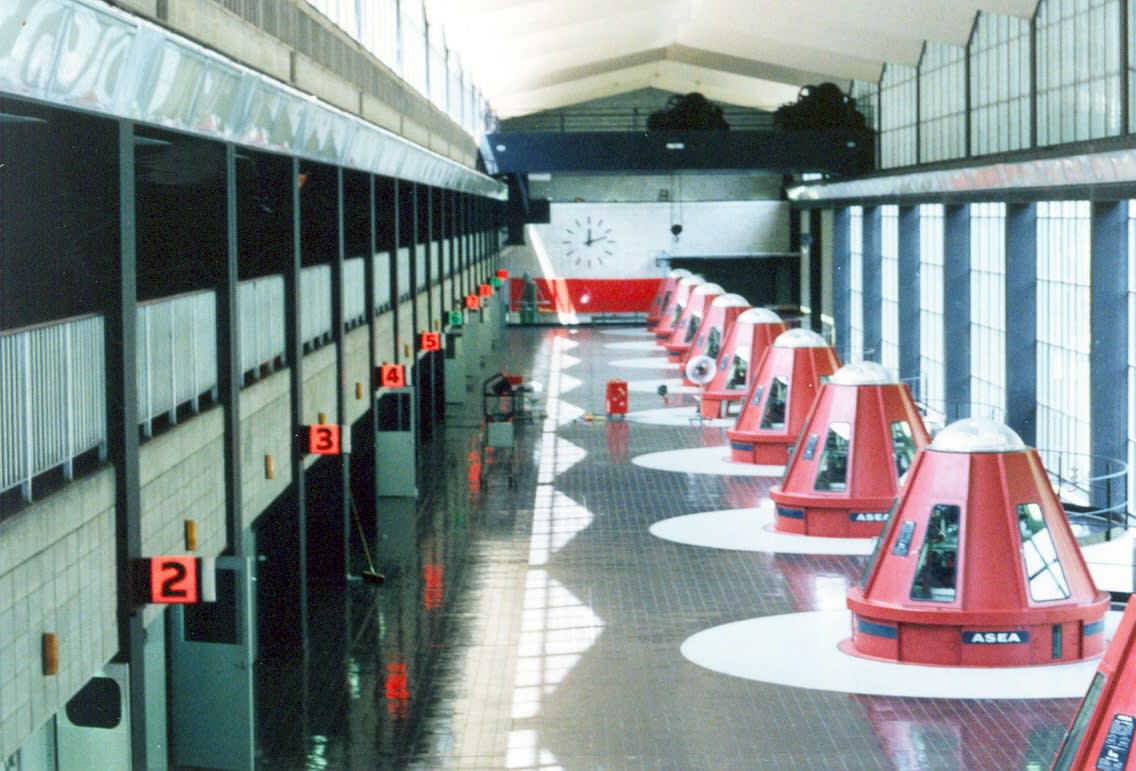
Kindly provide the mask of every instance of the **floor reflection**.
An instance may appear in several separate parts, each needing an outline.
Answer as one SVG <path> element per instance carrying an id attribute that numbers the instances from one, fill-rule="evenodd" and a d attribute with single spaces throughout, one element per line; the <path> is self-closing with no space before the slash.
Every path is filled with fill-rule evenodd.
<path id="1" fill-rule="evenodd" d="M 261 642 L 256 675 L 258 766 L 268 769 L 398 769 L 411 751 L 417 725 L 431 687 L 432 668 L 444 638 L 448 589 L 459 576 L 468 545 L 470 512 L 479 500 L 470 495 L 465 473 L 429 474 L 430 468 L 460 469 L 467 459 L 470 428 L 456 429 L 447 437 L 437 436 L 423 452 L 427 477 L 419 498 L 385 498 L 355 501 L 351 531 L 352 556 L 345 580 L 321 573 L 312 576 L 307 589 L 307 635 L 302 634 L 301 593 L 296 565 L 300 548 L 297 538 L 287 536 L 296 514 L 280 508 L 258 526 L 261 580 L 258 591 Z M 383 574 L 383 582 L 361 580 L 364 570 Z M 369 479 L 354 480 L 353 488 L 366 488 Z M 315 538 L 308 549 L 320 549 Z"/>

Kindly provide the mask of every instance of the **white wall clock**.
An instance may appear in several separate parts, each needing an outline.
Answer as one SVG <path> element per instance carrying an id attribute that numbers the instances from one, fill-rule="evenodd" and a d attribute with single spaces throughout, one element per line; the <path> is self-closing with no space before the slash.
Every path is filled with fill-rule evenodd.
<path id="1" fill-rule="evenodd" d="M 614 228 L 601 217 L 588 215 L 574 217 L 571 222 L 562 228 L 562 241 L 565 257 L 570 265 L 585 268 L 599 267 L 612 259 L 615 253 L 615 239 Z"/>

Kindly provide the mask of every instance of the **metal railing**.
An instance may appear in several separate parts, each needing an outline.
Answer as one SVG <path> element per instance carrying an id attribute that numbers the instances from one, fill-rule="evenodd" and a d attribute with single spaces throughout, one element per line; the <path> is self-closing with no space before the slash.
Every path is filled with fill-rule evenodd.
<path id="1" fill-rule="evenodd" d="M 102 317 L 91 315 L 0 334 L 0 493 L 20 486 L 24 500 L 32 501 L 32 480 L 38 475 L 61 466 L 66 480 L 72 478 L 74 458 L 97 447 L 100 460 L 105 460 L 107 443 L 105 389 L 104 323 Z"/>
<path id="2" fill-rule="evenodd" d="M 373 257 L 374 262 L 373 279 L 373 292 L 376 311 L 388 309 L 394 304 L 391 295 L 390 266 L 391 256 L 389 251 L 377 252 Z"/>
<path id="3" fill-rule="evenodd" d="M 272 275 L 240 282 L 238 286 L 237 305 L 239 357 L 241 371 L 246 374 L 252 373 L 254 377 L 285 363 L 284 280 L 282 275 Z"/>
<path id="4" fill-rule="evenodd" d="M 305 268 L 301 271 L 300 282 L 300 327 L 301 341 L 306 349 L 314 349 L 330 340 L 332 329 L 331 283 L 331 267 L 327 265 L 318 265 Z"/>
<path id="5" fill-rule="evenodd" d="M 1110 538 L 1113 528 L 1128 528 L 1130 519 L 1127 496 L 1129 466 L 1123 461 L 1102 456 L 1039 448 L 1038 452 L 1056 494 L 1063 504 L 1072 522 L 1103 530 L 1106 539 Z"/>
<path id="6" fill-rule="evenodd" d="M 152 436 L 154 419 L 166 415 L 171 424 L 177 423 L 177 409 L 187 403 L 195 413 L 200 410 L 200 396 L 208 392 L 215 401 L 217 394 L 217 321 L 215 294 L 209 290 L 139 304 L 137 316 L 137 356 L 136 369 L 140 419 L 145 437 Z"/>
<path id="7" fill-rule="evenodd" d="M 365 322 L 366 318 L 365 285 L 365 266 L 363 257 L 345 259 L 343 267 L 342 284 L 343 317 L 346 329 L 351 329 Z"/>

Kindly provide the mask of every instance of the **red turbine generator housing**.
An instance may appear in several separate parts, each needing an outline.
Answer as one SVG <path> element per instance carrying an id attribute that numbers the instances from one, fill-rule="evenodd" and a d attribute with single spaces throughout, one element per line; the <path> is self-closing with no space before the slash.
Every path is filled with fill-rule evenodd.
<path id="1" fill-rule="evenodd" d="M 721 294 L 713 300 L 705 314 L 695 336 L 694 340 L 681 359 L 681 366 L 683 373 L 683 382 L 687 385 L 701 385 L 691 381 L 686 377 L 685 368 L 687 362 L 701 356 L 706 356 L 716 361 L 720 353 L 726 335 L 740 314 L 751 307 L 748 302 L 738 294 Z"/>
<path id="2" fill-rule="evenodd" d="M 725 292 L 720 285 L 713 283 L 704 283 L 693 288 L 687 303 L 673 329 L 671 336 L 664 344 L 669 362 L 680 363 L 693 343 L 698 330 L 713 301 Z"/>
<path id="3" fill-rule="evenodd" d="M 732 460 L 757 464 L 783 466 L 788 462 L 790 445 L 796 440 L 817 395 L 822 380 L 833 374 L 840 365 L 836 352 L 821 336 L 810 330 L 795 328 L 782 333 L 766 351 L 762 358 L 734 428 L 727 431 Z"/>
<path id="4" fill-rule="evenodd" d="M 1039 456 L 1007 426 L 985 418 L 967 418 L 945 427 L 917 457 L 859 585 L 849 589 L 845 600 L 852 613 L 852 637 L 840 644 L 845 652 L 896 662 L 956 666 L 1009 667 L 1076 661 L 1099 654 L 1104 648 L 1104 616 L 1109 608 L 1110 596 L 1096 588 Z"/>
<path id="5" fill-rule="evenodd" d="M 691 292 L 696 286 L 706 283 L 702 277 L 695 275 L 691 275 L 679 279 L 667 303 L 664 307 L 654 331 L 657 344 L 662 345 L 669 340 L 689 300 Z"/>
<path id="6" fill-rule="evenodd" d="M 780 484 L 769 491 L 776 508 L 775 529 L 784 532 L 825 537 L 870 537 L 879 535 L 917 452 L 929 444 L 930 438 L 907 385 L 900 382 L 876 362 L 859 362 L 842 366 L 821 387 Z"/>
<path id="7" fill-rule="evenodd" d="M 727 331 L 721 351 L 717 357 L 715 375 L 702 393 L 699 412 L 703 418 L 712 419 L 722 417 L 728 412 L 730 403 L 743 401 L 755 375 L 762 356 L 775 339 L 788 328 L 776 313 L 770 309 L 757 307 L 742 312 Z"/>
<path id="8" fill-rule="evenodd" d="M 652 302 L 646 320 L 647 328 L 649 332 L 655 328 L 662 317 L 663 310 L 667 305 L 679 279 L 691 276 L 690 270 L 682 269 L 672 269 L 661 282 L 655 297 Z"/>
<path id="9" fill-rule="evenodd" d="M 1051 767 L 1052 771 L 1076 771 L 1082 769 L 1124 769 L 1130 767 L 1128 763 L 1136 721 L 1136 597 L 1130 597 L 1115 635 L 1109 644 Z"/>

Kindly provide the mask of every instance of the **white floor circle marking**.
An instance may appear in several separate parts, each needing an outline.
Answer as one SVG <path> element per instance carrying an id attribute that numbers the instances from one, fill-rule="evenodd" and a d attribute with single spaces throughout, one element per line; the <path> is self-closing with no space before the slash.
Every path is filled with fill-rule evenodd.
<path id="1" fill-rule="evenodd" d="M 668 395 L 685 394 L 699 394 L 699 387 L 684 385 L 681 378 L 656 378 L 654 379 L 641 379 L 628 381 L 628 390 L 632 392 L 657 394 L 659 386 L 666 385 Z"/>
<path id="2" fill-rule="evenodd" d="M 622 328 L 609 328 L 600 330 L 600 335 L 634 337 L 648 337 L 654 341 L 654 331 L 641 328 L 624 327 Z"/>
<path id="3" fill-rule="evenodd" d="M 655 452 L 637 456 L 632 459 L 633 463 L 643 467 L 682 473 L 700 473 L 730 476 L 769 476 L 780 477 L 784 471 L 784 467 L 731 461 L 729 444 L 716 446 Z"/>
<path id="4" fill-rule="evenodd" d="M 629 412 L 626 416 L 628 420 L 639 423 L 658 425 L 706 427 L 733 427 L 737 420 L 733 418 L 725 419 L 702 419 L 699 414 L 697 406 L 684 406 L 682 407 L 667 407 Z"/>
<path id="5" fill-rule="evenodd" d="M 654 535 L 669 541 L 690 545 L 730 550 L 793 554 L 870 555 L 875 545 L 875 538 L 842 538 L 820 537 L 778 532 L 774 528 L 774 508 L 772 500 L 766 499 L 757 507 L 705 512 L 669 518 L 652 524 L 648 530 Z"/>
<path id="6" fill-rule="evenodd" d="M 649 357 L 622 359 L 611 360 L 606 363 L 611 367 L 626 368 L 647 369 L 660 371 L 667 369 L 673 369 L 677 370 L 679 367 L 679 362 L 673 362 L 664 357 L 657 356 L 655 357 Z"/>
<path id="7" fill-rule="evenodd" d="M 665 355 L 665 350 L 662 346 L 658 345 L 652 340 L 638 340 L 634 341 L 624 341 L 603 343 L 604 348 L 610 350 L 633 351 L 647 352 L 648 351 L 656 351 Z"/>
<path id="8" fill-rule="evenodd" d="M 681 644 L 681 652 L 689 661 L 716 672 L 750 680 L 808 689 L 883 696 L 968 699 L 1016 699 L 1077 698 L 1083 696 L 1098 666 L 1099 658 L 1067 664 L 1006 668 L 933 666 L 884 662 L 846 654 L 837 645 L 850 636 L 851 613 L 846 610 L 823 610 L 757 618 L 720 625 L 694 634 Z M 1106 640 L 1111 638 L 1122 614 L 1112 611 L 1106 615 Z"/>

